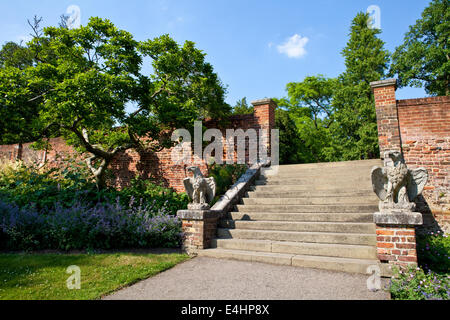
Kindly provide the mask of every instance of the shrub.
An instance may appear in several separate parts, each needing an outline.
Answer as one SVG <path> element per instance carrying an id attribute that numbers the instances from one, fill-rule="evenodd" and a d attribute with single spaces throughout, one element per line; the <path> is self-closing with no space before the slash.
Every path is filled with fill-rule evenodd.
<path id="1" fill-rule="evenodd" d="M 441 231 L 431 232 L 426 235 L 417 235 L 417 247 L 418 261 L 421 266 L 426 270 L 431 270 L 438 273 L 448 273 L 450 269 L 450 238 Z"/>
<path id="2" fill-rule="evenodd" d="M 225 164 L 219 165 L 215 163 L 209 167 L 209 175 L 215 179 L 216 185 L 216 196 L 213 203 L 217 201 L 219 197 L 225 193 L 240 177 L 247 169 L 247 165 L 243 164 Z"/>
<path id="3" fill-rule="evenodd" d="M 390 291 L 393 299 L 400 300 L 448 300 L 450 295 L 449 278 L 450 276 L 437 274 L 431 271 L 426 272 L 419 267 L 415 268 L 410 267 L 406 270 L 396 270 L 395 275 L 396 277 L 391 280 Z"/>
<path id="4" fill-rule="evenodd" d="M 58 203 L 49 211 L 44 214 L 30 207 L 26 209 L 0 201 L 0 225 L 1 241 L 0 246 L 5 249 L 15 250 L 58 249 L 62 250 L 79 249 L 93 249 L 161 247 L 178 247 L 181 240 L 181 224 L 178 218 L 168 215 L 168 211 L 152 205 L 135 204 L 133 198 L 128 207 L 121 206 L 119 199 L 114 203 L 98 203 L 92 207 L 82 203 L 77 203 L 69 208 L 65 207 Z"/>
<path id="5" fill-rule="evenodd" d="M 188 197 L 186 193 L 178 193 L 171 189 L 155 183 L 149 180 L 141 179 L 138 175 L 131 181 L 130 186 L 124 188 L 120 191 L 115 191 L 116 196 L 119 196 L 124 205 L 130 202 L 132 198 L 136 199 L 145 203 L 150 202 L 154 206 L 163 208 L 170 214 L 175 215 L 178 210 L 186 208 L 189 201 Z"/>
<path id="6" fill-rule="evenodd" d="M 38 209 L 42 209 L 53 206 L 57 202 L 63 203 L 68 207 L 72 206 L 77 200 L 85 199 L 87 201 L 100 201 L 102 195 L 97 192 L 94 183 L 90 182 L 86 174 L 81 167 L 77 167 L 75 163 L 69 163 L 66 168 L 62 169 L 53 168 L 51 169 L 44 169 L 31 166 L 25 166 L 21 161 L 13 163 L 4 164 L 0 173 L 0 197 L 5 201 L 14 203 L 21 207 L 27 207 L 31 205 Z"/>
<path id="7" fill-rule="evenodd" d="M 156 207 L 162 208 L 170 214 L 175 215 L 177 210 L 186 208 L 188 201 L 187 195 L 183 193 L 178 194 L 172 189 L 166 188 L 151 181 L 142 179 L 138 176 L 132 180 L 130 186 L 117 190 L 113 188 L 98 190 L 95 184 L 90 178 L 89 174 L 81 164 L 71 161 L 64 169 L 38 169 L 34 167 L 26 166 L 22 162 L 11 163 L 3 167 L 0 176 L 0 199 L 6 202 L 14 203 L 21 208 L 31 206 L 43 212 L 47 211 L 58 203 L 63 206 L 69 208 L 80 202 L 93 205 L 102 202 L 113 202 L 119 197 L 122 205 L 126 206 L 133 198 Z"/>

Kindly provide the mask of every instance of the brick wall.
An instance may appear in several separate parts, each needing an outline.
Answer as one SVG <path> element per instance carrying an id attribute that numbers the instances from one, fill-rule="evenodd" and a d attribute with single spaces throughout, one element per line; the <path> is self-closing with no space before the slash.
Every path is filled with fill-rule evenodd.
<path id="1" fill-rule="evenodd" d="M 141 153 L 131 150 L 118 154 L 110 165 L 113 175 L 113 184 L 119 188 L 128 185 L 133 178 L 138 174 L 146 179 L 152 179 L 164 183 L 165 186 L 171 187 L 180 192 L 184 191 L 183 180 L 186 177 L 185 164 L 173 164 L 171 157 L 172 149 L 165 149 L 156 153 Z M 254 106 L 254 114 L 233 116 L 223 123 L 210 119 L 205 121 L 204 125 L 209 128 L 216 128 L 221 129 L 224 143 L 226 134 L 226 129 L 236 129 L 240 128 L 246 130 L 250 128 L 257 129 L 263 129 L 269 132 L 275 125 L 275 116 L 274 112 L 276 105 L 271 99 L 264 99 L 251 102 Z M 85 156 L 80 155 L 61 138 L 55 138 L 50 140 L 51 150 L 47 153 L 46 158 L 50 167 L 62 167 L 69 157 L 77 158 L 80 160 L 85 158 Z M 44 157 L 44 151 L 37 151 L 30 148 L 31 143 L 23 144 L 22 155 L 22 159 L 26 162 L 40 162 Z M 19 149 L 18 145 L 4 145 L 0 147 L 0 159 L 12 160 L 17 159 L 19 153 Z M 207 167 L 205 161 L 199 161 L 194 164 L 198 165 L 203 173 L 207 174 Z M 249 156 L 248 139 L 247 138 L 246 157 L 245 161 L 249 161 Z M 224 160 L 227 155 L 226 145 L 224 144 Z M 267 145 L 270 151 L 270 141 L 269 139 Z M 236 152 L 232 158 L 236 160 Z M 237 150 L 237 145 L 235 142 L 235 150 Z"/>
<path id="2" fill-rule="evenodd" d="M 383 158 L 384 151 L 391 150 L 402 151 L 407 166 L 411 169 L 422 167 L 428 169 L 429 179 L 422 196 L 418 200 L 418 208 L 423 214 L 425 228 L 440 228 L 450 232 L 450 96 L 402 100 L 395 100 L 396 82 L 395 78 L 372 83 L 375 99 L 380 149 L 380 154 Z"/>

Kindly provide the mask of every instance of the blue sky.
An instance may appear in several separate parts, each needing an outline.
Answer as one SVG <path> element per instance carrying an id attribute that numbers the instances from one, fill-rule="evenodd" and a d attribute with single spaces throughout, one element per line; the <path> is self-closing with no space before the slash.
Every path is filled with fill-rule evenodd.
<path id="1" fill-rule="evenodd" d="M 305 76 L 319 74 L 334 77 L 344 71 L 344 62 L 340 53 L 346 44 L 352 18 L 360 11 L 366 11 L 371 4 L 380 7 L 382 32 L 380 36 L 386 43 L 385 48 L 392 52 L 403 41 L 403 37 L 409 26 L 415 23 L 430 0 L 277 0 L 226 0 L 221 1 L 211 0 L 132 0 L 124 1 L 113 0 L 103 1 L 73 0 L 69 1 L 45 0 L 36 1 L 15 0 L 0 2 L 0 42 L 26 40 L 30 30 L 26 20 L 36 15 L 44 17 L 44 25 L 57 25 L 60 15 L 65 13 L 69 5 L 77 5 L 81 11 L 81 24 L 86 24 L 90 16 L 97 16 L 109 19 L 119 27 L 132 33 L 139 41 L 167 33 L 180 43 L 186 40 L 194 41 L 207 55 L 206 60 L 212 64 L 224 84 L 228 86 L 227 102 L 233 105 L 244 96 L 249 101 L 266 97 L 281 97 L 286 95 L 285 87 L 288 82 L 301 81 Z M 396 92 L 399 99 L 425 97 L 424 89 L 405 88 Z"/>

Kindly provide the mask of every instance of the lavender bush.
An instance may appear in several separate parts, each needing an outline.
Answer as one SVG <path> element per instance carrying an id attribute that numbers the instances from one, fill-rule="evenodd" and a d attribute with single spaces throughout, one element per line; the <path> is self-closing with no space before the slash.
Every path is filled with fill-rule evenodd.
<path id="1" fill-rule="evenodd" d="M 52 209 L 42 212 L 32 207 L 21 208 L 11 203 L 0 201 L 0 246 L 5 249 L 14 250 L 57 249 L 63 250 L 78 249 L 138 248 L 159 247 L 178 247 L 181 240 L 181 224 L 177 217 L 170 215 L 167 206 L 156 205 L 156 203 L 143 205 L 142 202 L 135 204 L 133 197 L 127 207 L 121 205 L 119 199 L 114 203 L 98 203 L 94 206 L 79 202 L 68 208 L 57 202 Z"/>

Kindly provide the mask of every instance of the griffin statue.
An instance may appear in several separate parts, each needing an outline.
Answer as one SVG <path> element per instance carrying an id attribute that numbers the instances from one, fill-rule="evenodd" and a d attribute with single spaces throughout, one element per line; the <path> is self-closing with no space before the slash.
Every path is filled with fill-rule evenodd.
<path id="1" fill-rule="evenodd" d="M 387 156 L 392 160 L 392 164 L 382 167 L 373 167 L 371 172 L 372 184 L 373 189 L 380 200 L 379 207 L 380 212 L 393 211 L 413 211 L 415 207 L 414 199 L 421 193 L 428 179 L 428 174 L 426 168 L 420 168 L 413 170 L 408 169 L 403 159 L 401 152 L 395 151 L 388 151 Z"/>
<path id="2" fill-rule="evenodd" d="M 205 178 L 198 167 L 192 166 L 187 168 L 187 171 L 193 173 L 193 177 L 183 179 L 184 186 L 187 193 L 192 202 L 188 204 L 188 209 L 193 210 L 205 210 L 209 209 L 209 203 L 211 203 L 214 198 L 216 189 L 216 185 L 213 177 Z"/>

